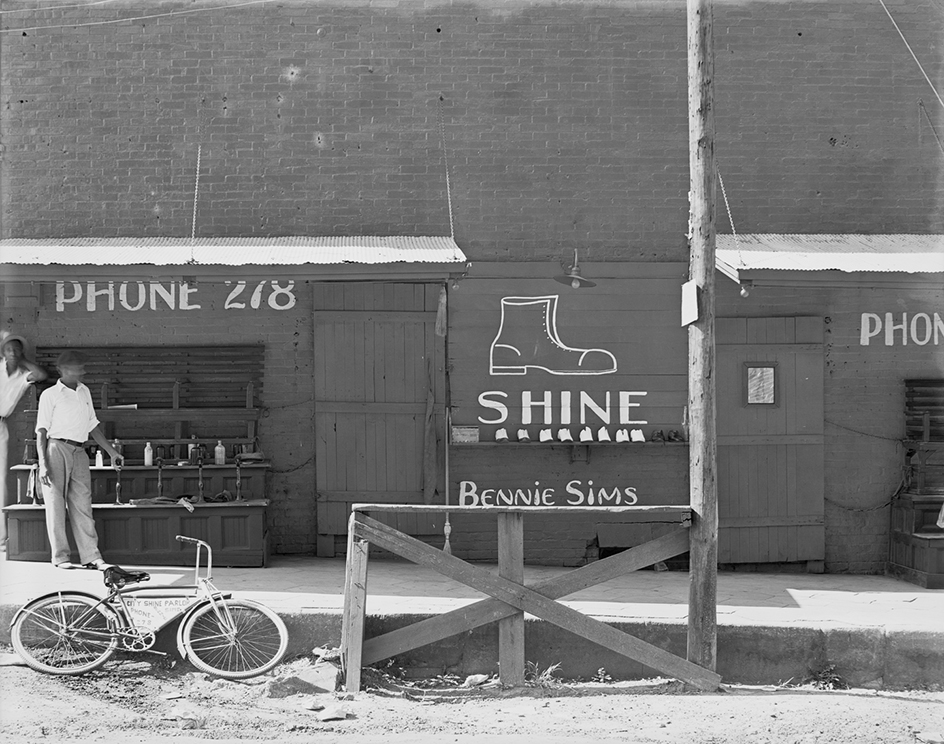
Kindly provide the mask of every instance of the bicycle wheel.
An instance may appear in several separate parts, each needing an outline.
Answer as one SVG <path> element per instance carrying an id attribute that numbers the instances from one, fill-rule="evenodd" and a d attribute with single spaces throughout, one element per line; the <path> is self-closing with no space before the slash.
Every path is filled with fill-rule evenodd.
<path id="1" fill-rule="evenodd" d="M 192 664 L 202 671 L 230 679 L 242 679 L 262 674 L 274 668 L 282 658 L 287 648 L 288 636 L 287 629 L 279 616 L 264 605 L 248 600 L 221 600 L 201 606 L 187 621 L 182 633 L 182 643 Z"/>
<path id="2" fill-rule="evenodd" d="M 11 628 L 11 641 L 15 650 L 29 667 L 41 672 L 59 675 L 79 675 L 102 666 L 115 651 L 118 639 L 114 631 L 113 613 L 91 597 L 78 594 L 63 593 L 34 600 L 23 607 Z"/>

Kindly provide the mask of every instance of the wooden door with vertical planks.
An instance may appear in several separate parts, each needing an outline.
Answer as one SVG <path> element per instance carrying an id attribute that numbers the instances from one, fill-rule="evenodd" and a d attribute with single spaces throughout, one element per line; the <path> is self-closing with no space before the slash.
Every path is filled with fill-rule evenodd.
<path id="1" fill-rule="evenodd" d="M 716 324 L 719 533 L 719 564 L 807 562 L 810 571 L 821 571 L 825 553 L 824 502 L 823 319 L 819 317 L 776 317 L 768 318 L 718 318 Z"/>
<path id="2" fill-rule="evenodd" d="M 361 282 L 314 283 L 314 374 L 318 556 L 333 556 L 346 535 L 351 503 L 424 503 L 424 455 L 427 446 L 435 446 L 437 492 L 443 493 L 442 457 L 445 353 L 444 339 L 435 334 L 440 284 Z M 442 534 L 442 517 L 388 514 L 381 520 L 410 535 Z M 432 389 L 435 432 L 432 443 L 425 422 Z"/>

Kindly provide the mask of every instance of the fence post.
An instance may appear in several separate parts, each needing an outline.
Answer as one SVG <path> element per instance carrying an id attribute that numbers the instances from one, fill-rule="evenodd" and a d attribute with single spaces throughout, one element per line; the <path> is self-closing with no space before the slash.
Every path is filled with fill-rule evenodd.
<path id="1" fill-rule="evenodd" d="M 346 559 L 350 567 L 349 584 L 346 588 L 345 615 L 344 620 L 345 626 L 342 630 L 345 652 L 343 657 L 345 666 L 345 687 L 348 692 L 359 692 L 361 684 L 361 666 L 363 654 L 363 639 L 366 609 L 368 560 L 369 543 L 364 540 L 353 539 L 351 543 L 351 551 Z"/>
<path id="2" fill-rule="evenodd" d="M 508 686 L 523 686 L 525 678 L 524 613 L 520 611 L 499 621 L 499 670 L 502 684 Z M 523 539 L 523 514 L 519 512 L 498 513 L 498 548 L 499 576 L 519 584 L 524 584 Z"/>

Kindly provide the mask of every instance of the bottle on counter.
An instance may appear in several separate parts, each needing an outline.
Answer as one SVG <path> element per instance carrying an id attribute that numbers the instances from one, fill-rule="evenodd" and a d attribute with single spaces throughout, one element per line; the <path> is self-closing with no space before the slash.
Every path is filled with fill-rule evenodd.
<path id="1" fill-rule="evenodd" d="M 104 467 L 104 457 L 103 452 L 101 448 L 97 448 L 95 454 L 95 467 L 100 467 L 98 468 Z"/>
<path id="2" fill-rule="evenodd" d="M 147 442 L 144 451 L 144 465 L 148 467 L 153 466 L 153 450 L 151 442 Z"/>
<path id="3" fill-rule="evenodd" d="M 119 455 L 123 455 L 123 445 L 118 438 L 115 438 L 113 442 L 113 446 L 115 450 Z"/>
<path id="4" fill-rule="evenodd" d="M 194 433 L 191 437 L 191 442 L 187 446 L 188 460 L 190 464 L 196 464 L 197 454 L 197 447 L 196 436 Z"/>
<path id="5" fill-rule="evenodd" d="M 214 449 L 214 459 L 216 465 L 225 465 L 226 459 L 226 449 L 221 440 L 218 440 L 218 442 Z"/>

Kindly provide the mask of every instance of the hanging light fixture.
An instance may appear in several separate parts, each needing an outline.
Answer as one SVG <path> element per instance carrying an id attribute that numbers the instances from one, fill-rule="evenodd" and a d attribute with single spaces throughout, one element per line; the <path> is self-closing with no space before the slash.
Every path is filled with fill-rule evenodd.
<path id="1" fill-rule="evenodd" d="M 562 263 L 563 275 L 554 276 L 554 280 L 563 284 L 569 284 L 572 288 L 577 289 L 584 287 L 595 287 L 596 283 L 586 279 L 580 275 L 580 271 L 577 253 L 577 248 L 574 251 L 574 260 L 573 265 L 569 267 Z"/>

